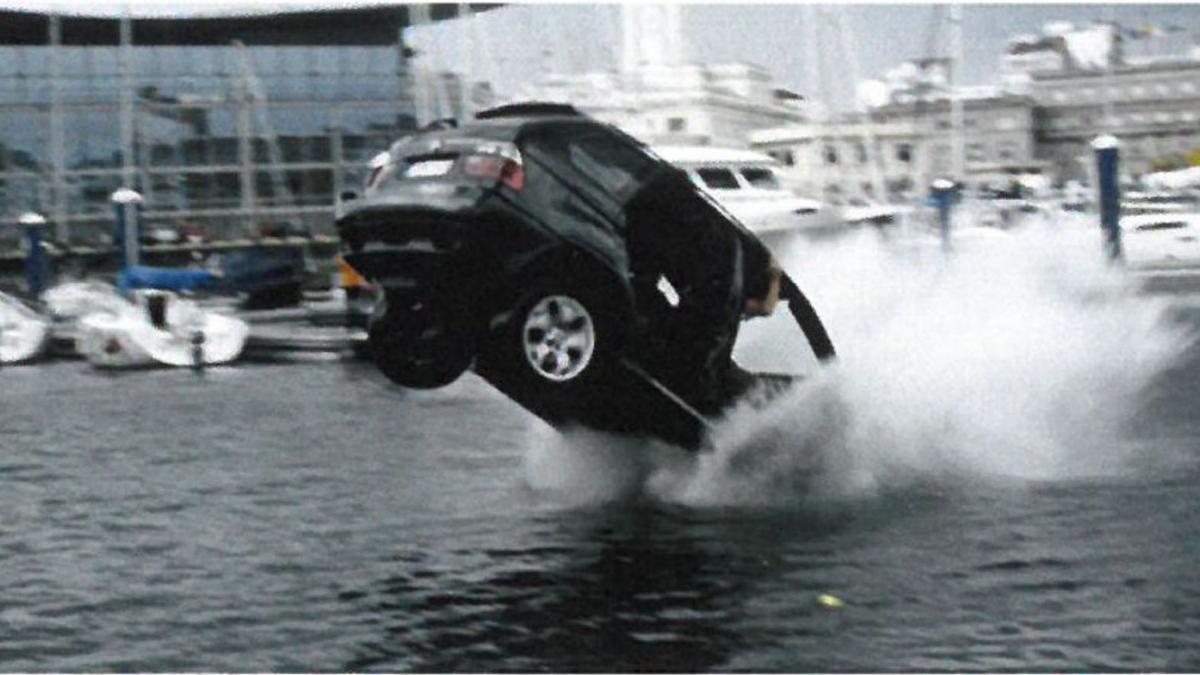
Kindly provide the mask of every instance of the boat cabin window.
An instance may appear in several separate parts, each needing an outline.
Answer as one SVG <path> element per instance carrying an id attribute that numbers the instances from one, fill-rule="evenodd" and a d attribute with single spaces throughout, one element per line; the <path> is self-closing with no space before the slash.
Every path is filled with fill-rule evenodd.
<path id="1" fill-rule="evenodd" d="M 1134 230 L 1138 231 L 1156 231 L 1163 230 L 1182 229 L 1187 227 L 1187 223 L 1182 221 L 1170 221 L 1166 222 L 1161 222 L 1149 223 L 1137 226 Z"/>
<path id="2" fill-rule="evenodd" d="M 769 189 L 779 189 L 781 186 L 775 174 L 768 168 L 762 167 L 749 167 L 741 170 L 742 175 L 750 185 L 756 188 Z"/>
<path id="3" fill-rule="evenodd" d="M 695 171 L 707 188 L 712 189 L 738 189 L 739 185 L 733 173 L 730 169 L 722 168 L 700 168 Z"/>

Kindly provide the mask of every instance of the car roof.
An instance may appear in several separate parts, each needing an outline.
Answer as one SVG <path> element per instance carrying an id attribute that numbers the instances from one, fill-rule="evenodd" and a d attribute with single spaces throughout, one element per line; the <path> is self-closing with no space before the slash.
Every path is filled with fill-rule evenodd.
<path id="1" fill-rule="evenodd" d="M 479 120 L 491 119 L 553 116 L 558 117 L 585 117 L 582 113 L 572 106 L 568 104 L 549 102 L 530 101 L 507 104 L 476 112 L 475 118 Z"/>

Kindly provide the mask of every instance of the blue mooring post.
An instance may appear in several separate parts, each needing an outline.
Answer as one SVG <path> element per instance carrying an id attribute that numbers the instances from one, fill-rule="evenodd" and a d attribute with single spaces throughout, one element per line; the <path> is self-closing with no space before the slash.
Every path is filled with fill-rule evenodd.
<path id="1" fill-rule="evenodd" d="M 114 241 L 120 269 L 138 265 L 139 261 L 139 243 L 140 233 L 138 219 L 138 207 L 142 201 L 141 195 L 132 189 L 126 188 L 121 188 L 112 193 L 110 199 L 114 205 L 116 217 L 116 229 L 114 233 Z"/>
<path id="2" fill-rule="evenodd" d="M 937 179 L 931 185 L 931 198 L 938 211 L 939 227 L 943 251 L 947 252 L 951 249 L 950 238 L 951 212 L 955 196 L 954 191 L 955 185 L 952 181 L 945 179 Z"/>
<path id="3" fill-rule="evenodd" d="M 1123 258 L 1120 223 L 1119 166 L 1119 141 L 1111 135 L 1099 136 L 1091 143 L 1096 156 L 1097 168 L 1098 198 L 1100 213 L 1100 224 L 1105 235 L 1106 251 L 1110 261 L 1119 261 Z"/>
<path id="4" fill-rule="evenodd" d="M 43 246 L 43 241 L 46 219 L 40 214 L 33 212 L 27 212 L 19 217 L 18 221 L 23 228 L 28 248 L 28 252 L 25 260 L 24 269 L 27 288 L 29 295 L 33 298 L 38 298 L 45 289 L 49 274 L 48 265 L 49 261 Z"/>

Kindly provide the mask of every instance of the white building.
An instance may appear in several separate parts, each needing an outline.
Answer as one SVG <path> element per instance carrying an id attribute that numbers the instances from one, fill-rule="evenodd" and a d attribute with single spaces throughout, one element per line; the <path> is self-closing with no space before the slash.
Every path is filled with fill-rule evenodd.
<path id="1" fill-rule="evenodd" d="M 1144 33 L 1106 24 L 1079 29 L 1063 24 L 1047 26 L 1041 38 L 1022 37 L 1011 42 L 1001 69 L 1011 81 L 1024 80 L 1023 86 L 1035 102 L 1037 156 L 1052 164 L 1058 179 L 1086 179 L 1092 156 L 1088 143 L 1097 136 L 1108 132 L 1122 140 L 1122 173 L 1131 178 L 1158 169 L 1179 168 L 1200 155 L 1200 62 L 1187 35 L 1177 31 L 1155 37 L 1135 37 Z"/>
<path id="2" fill-rule="evenodd" d="M 949 64 L 942 59 L 928 59 L 899 66 L 887 75 L 885 94 L 870 111 L 822 122 L 815 121 L 759 131 L 752 135 L 752 147 L 778 158 L 785 166 L 785 179 L 792 188 L 805 196 L 835 202 L 907 199 L 923 193 L 929 183 L 939 177 L 953 176 L 955 147 L 948 73 Z M 955 95 L 962 103 L 963 113 L 961 150 L 965 175 L 953 177 L 972 187 L 1003 187 L 1023 175 L 1043 173 L 1048 164 L 1034 158 L 1034 99 L 990 87 L 960 88 Z"/>
<path id="3" fill-rule="evenodd" d="M 712 66 L 655 64 L 640 65 L 622 73 L 606 72 L 547 76 L 522 92 L 522 98 L 570 103 L 585 113 L 613 124 L 648 143 L 657 144 L 698 144 L 748 148 L 751 133 L 760 129 L 801 122 L 805 117 L 799 96 L 776 88 L 765 69 L 751 64 L 736 63 Z"/>
<path id="4" fill-rule="evenodd" d="M 651 144 L 703 144 L 747 148 L 751 131 L 801 121 L 804 117 L 800 96 L 777 88 L 765 68 L 743 62 L 708 66 L 688 62 L 679 5 L 626 4 L 621 7 L 622 51 L 617 70 L 570 74 L 548 74 L 519 93 L 521 98 L 570 103 L 587 114 L 615 125 Z"/>

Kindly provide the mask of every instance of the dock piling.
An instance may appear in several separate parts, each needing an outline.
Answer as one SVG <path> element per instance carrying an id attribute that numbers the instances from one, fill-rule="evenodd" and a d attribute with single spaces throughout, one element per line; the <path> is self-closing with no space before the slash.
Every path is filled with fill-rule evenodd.
<path id="1" fill-rule="evenodd" d="M 1095 139 L 1091 144 L 1095 154 L 1097 166 L 1097 185 L 1101 227 L 1105 235 L 1106 254 L 1111 262 L 1119 262 L 1123 257 L 1120 226 L 1119 167 L 1119 140 L 1112 135 L 1104 135 Z"/>
<path id="2" fill-rule="evenodd" d="M 139 206 L 143 200 L 141 195 L 132 189 L 123 187 L 113 192 L 110 199 L 114 206 L 117 227 L 114 238 L 119 247 L 117 253 L 121 269 L 137 265 L 139 261 Z"/>
<path id="3" fill-rule="evenodd" d="M 45 289 L 48 281 L 49 271 L 49 260 L 43 245 L 44 232 L 47 220 L 41 214 L 34 212 L 28 212 L 21 215 L 18 220 L 23 229 L 28 248 L 24 268 L 27 290 L 31 298 L 37 299 Z"/>
<path id="4" fill-rule="evenodd" d="M 949 252 L 951 248 L 950 238 L 951 216 L 952 207 L 955 200 L 955 184 L 950 180 L 944 178 L 933 181 L 931 185 L 931 198 L 938 212 L 938 220 L 943 252 Z"/>

